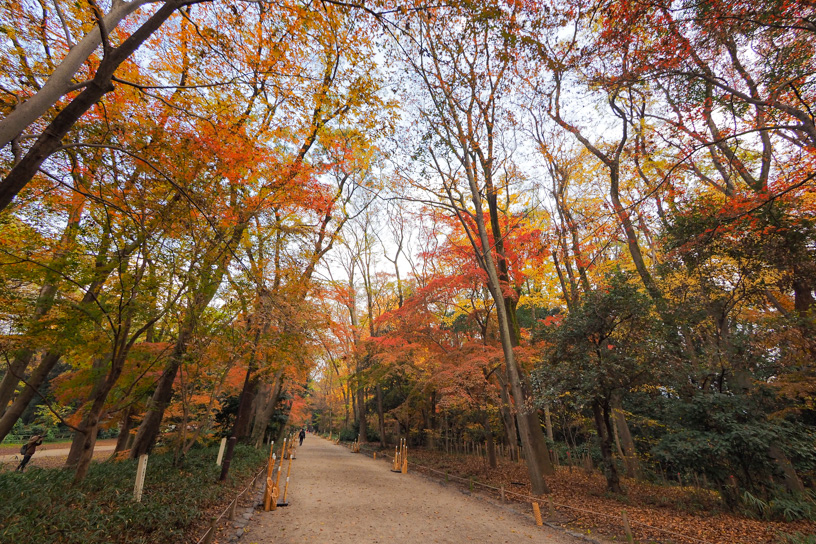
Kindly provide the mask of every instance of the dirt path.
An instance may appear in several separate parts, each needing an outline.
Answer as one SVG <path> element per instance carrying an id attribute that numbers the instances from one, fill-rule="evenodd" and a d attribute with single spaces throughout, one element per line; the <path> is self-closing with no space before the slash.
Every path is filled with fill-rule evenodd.
<path id="1" fill-rule="evenodd" d="M 257 512 L 250 522 L 242 539 L 247 544 L 301 544 L 309 542 L 337 544 L 384 543 L 457 543 L 466 542 L 490 544 L 528 542 L 552 544 L 575 544 L 582 541 L 547 527 L 536 527 L 532 519 L 475 497 L 467 495 L 455 487 L 438 484 L 415 474 L 403 475 L 391 472 L 390 462 L 350 453 L 348 449 L 309 434 L 293 462 L 288 497 L 289 506 L 273 512 Z"/>
<path id="2" fill-rule="evenodd" d="M 50 444 L 46 443 L 38 447 L 34 455 L 29 463 L 28 467 L 39 466 L 45 468 L 53 468 L 62 464 L 67 457 L 70 450 L 70 444 L 66 443 Z M 12 448 L 8 447 L 0 448 L 0 465 L 15 465 L 19 463 L 22 457 L 17 450 L 20 448 L 16 446 Z M 94 450 L 94 458 L 98 460 L 107 456 L 115 449 L 116 439 L 97 440 Z"/>

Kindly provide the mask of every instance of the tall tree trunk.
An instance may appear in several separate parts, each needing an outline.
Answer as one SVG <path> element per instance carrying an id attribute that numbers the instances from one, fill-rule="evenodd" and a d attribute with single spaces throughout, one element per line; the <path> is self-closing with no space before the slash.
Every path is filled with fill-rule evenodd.
<path id="1" fill-rule="evenodd" d="M 115 454 L 126 450 L 130 436 L 130 430 L 133 420 L 132 416 L 133 412 L 133 407 L 130 405 L 124 409 L 121 420 L 120 431 L 115 448 L 113 453 Z"/>
<path id="2" fill-rule="evenodd" d="M 614 425 L 619 439 L 623 457 L 628 476 L 632 478 L 638 477 L 640 471 L 639 462 L 635 445 L 622 406 L 622 400 L 620 394 L 613 394 L 610 401 Z"/>
<path id="3" fill-rule="evenodd" d="M 366 407 L 365 390 L 363 387 L 359 387 L 357 391 L 358 416 L 357 418 L 359 426 L 359 441 L 362 443 L 368 442 L 367 431 L 367 420 Z"/>
<path id="4" fill-rule="evenodd" d="M 61 351 L 47 351 L 39 364 L 28 379 L 27 384 L 21 392 L 0 418 L 0 440 L 4 439 L 12 429 L 14 425 L 23 413 L 28 407 L 31 401 L 37 394 L 39 388 L 46 380 L 48 376 L 60 359 L 62 355 Z"/>
<path id="5" fill-rule="evenodd" d="M 252 433 L 252 442 L 255 443 L 256 447 L 260 447 L 270 420 L 278 401 L 282 387 L 283 379 L 283 366 L 276 373 L 274 377 L 274 384 L 272 387 L 262 411 L 256 418 Z"/>
<path id="6" fill-rule="evenodd" d="M 608 490 L 615 493 L 622 493 L 619 476 L 612 455 L 612 429 L 610 419 L 610 411 L 608 401 L 601 402 L 599 399 L 595 399 L 592 404 L 595 425 L 599 440 L 604 464 L 604 472 L 606 477 Z"/>
<path id="7" fill-rule="evenodd" d="M 385 430 L 383 406 L 383 398 L 381 385 L 378 382 L 375 389 L 376 391 L 376 395 L 378 418 L 378 430 L 380 437 L 380 444 L 382 448 L 385 448 L 387 445 L 385 434 Z"/>
<path id="8" fill-rule="evenodd" d="M 497 468 L 497 461 L 495 447 L 495 443 L 493 435 L 493 430 L 490 421 L 489 413 L 486 410 L 482 412 L 483 421 L 483 425 L 486 435 L 486 445 L 488 461 L 491 468 Z"/>
<path id="9" fill-rule="evenodd" d="M 512 409 L 506 379 L 502 378 L 500 373 L 496 373 L 499 384 L 501 403 L 500 410 L 505 429 L 506 436 L 508 444 L 511 450 L 511 459 L 517 450 L 518 444 L 518 434 L 515 419 L 512 414 Z"/>

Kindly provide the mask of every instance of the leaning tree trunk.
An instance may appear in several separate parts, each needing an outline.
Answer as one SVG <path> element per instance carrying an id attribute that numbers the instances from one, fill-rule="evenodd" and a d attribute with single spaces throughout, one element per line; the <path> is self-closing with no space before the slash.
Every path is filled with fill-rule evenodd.
<path id="1" fill-rule="evenodd" d="M 0 418 L 0 440 L 4 439 L 12 429 L 14 425 L 23 413 L 28 407 L 33 398 L 37 395 L 39 387 L 45 382 L 49 374 L 60 360 L 62 353 L 58 351 L 48 351 L 43 357 L 39 364 L 27 381 L 27 384 L 21 392 Z"/>

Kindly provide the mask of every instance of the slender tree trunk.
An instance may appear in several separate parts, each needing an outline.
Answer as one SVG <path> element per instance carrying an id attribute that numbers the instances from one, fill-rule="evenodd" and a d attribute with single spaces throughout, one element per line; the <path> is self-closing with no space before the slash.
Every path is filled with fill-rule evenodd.
<path id="1" fill-rule="evenodd" d="M 608 401 L 602 402 L 596 398 L 592 404 L 594 419 L 599 441 L 604 464 L 604 472 L 606 477 L 608 490 L 612 492 L 622 494 L 623 492 L 621 487 L 618 473 L 612 457 L 612 429 L 610 419 L 610 411 Z"/>
<path id="2" fill-rule="evenodd" d="M 365 396 L 365 389 L 361 386 L 357 391 L 358 414 L 359 432 L 359 441 L 362 443 L 368 442 L 367 431 L 366 403 Z"/>
<path id="3" fill-rule="evenodd" d="M 114 454 L 118 453 L 127 449 L 127 447 L 130 435 L 130 430 L 133 420 L 132 415 L 133 411 L 132 406 L 128 406 L 123 412 L 121 422 L 120 431 L 114 451 Z"/>
<path id="4" fill-rule="evenodd" d="M 622 406 L 622 400 L 619 394 L 613 394 L 610 401 L 614 425 L 617 430 L 617 434 L 620 441 L 620 445 L 628 476 L 634 478 L 638 478 L 640 471 L 639 462 L 634 442 Z"/>
<path id="5" fill-rule="evenodd" d="M 14 425 L 26 409 L 31 401 L 35 396 L 39 388 L 46 380 L 52 369 L 56 366 L 62 355 L 61 351 L 48 351 L 43 357 L 39 364 L 28 379 L 27 384 L 21 392 L 0 418 L 0 440 L 4 439 L 12 429 Z"/>
<path id="6" fill-rule="evenodd" d="M 490 421 L 489 415 L 487 411 L 483 411 L 482 414 L 484 427 L 486 435 L 486 445 L 488 461 L 491 468 L 497 468 L 497 462 L 494 438 L 493 435 L 493 430 Z"/>
<path id="7" fill-rule="evenodd" d="M 385 433 L 384 415 L 383 408 L 383 398 L 381 385 L 378 383 L 376 386 L 376 397 L 377 401 L 378 421 L 378 428 L 380 436 L 380 444 L 382 448 L 386 448 L 387 444 Z"/>

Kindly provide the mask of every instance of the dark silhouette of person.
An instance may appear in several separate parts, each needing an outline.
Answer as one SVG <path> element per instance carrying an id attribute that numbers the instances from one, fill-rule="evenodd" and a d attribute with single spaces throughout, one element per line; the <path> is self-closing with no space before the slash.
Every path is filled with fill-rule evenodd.
<path id="1" fill-rule="evenodd" d="M 299 436 L 299 446 L 302 446 L 303 441 L 305 438 L 306 434 L 305 429 L 302 428 L 300 431 Z"/>
<path id="2" fill-rule="evenodd" d="M 24 471 L 25 467 L 28 463 L 35 452 L 37 447 L 42 444 L 44 436 L 37 435 L 33 435 L 25 445 L 25 451 L 24 456 L 22 460 L 18 466 L 16 470 L 20 471 Z"/>

